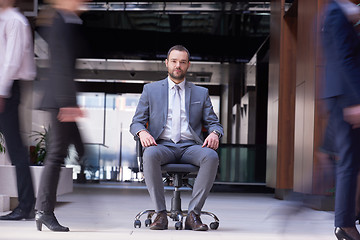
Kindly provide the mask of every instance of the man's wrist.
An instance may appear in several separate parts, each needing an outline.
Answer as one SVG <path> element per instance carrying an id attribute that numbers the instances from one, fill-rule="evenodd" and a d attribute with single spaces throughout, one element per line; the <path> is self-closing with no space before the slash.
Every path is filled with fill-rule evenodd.
<path id="1" fill-rule="evenodd" d="M 213 130 L 212 133 L 214 133 L 218 136 L 219 140 L 221 137 L 221 133 L 219 131 L 215 130 Z"/>
<path id="2" fill-rule="evenodd" d="M 146 133 L 146 131 L 147 130 L 143 129 L 139 131 L 135 134 L 139 137 L 140 137 L 140 133 L 145 131 Z"/>

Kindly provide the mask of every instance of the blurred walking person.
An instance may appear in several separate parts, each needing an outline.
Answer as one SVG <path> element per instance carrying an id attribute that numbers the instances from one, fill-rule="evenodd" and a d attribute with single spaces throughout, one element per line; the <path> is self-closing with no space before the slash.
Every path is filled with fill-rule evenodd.
<path id="1" fill-rule="evenodd" d="M 11 220 L 34 219 L 34 204 L 35 200 L 32 179 L 29 164 L 29 155 L 27 150 L 23 144 L 19 131 L 19 121 L 18 110 L 20 99 L 20 80 L 33 80 L 36 75 L 36 69 L 34 60 L 33 41 L 31 29 L 27 20 L 14 6 L 16 0 L 0 0 L 0 131 L 5 138 L 6 143 L 11 162 L 15 166 L 19 204 L 11 213 L 0 217 L 0 220 Z"/>
<path id="2" fill-rule="evenodd" d="M 360 0 L 331 0 L 327 6 L 326 15 L 323 30 L 323 35 L 324 51 L 326 59 L 325 82 L 324 96 L 327 102 L 330 115 L 329 119 L 335 131 L 334 136 L 335 143 L 339 158 L 336 168 L 335 220 L 335 234 L 338 239 L 360 239 L 360 235 L 355 226 L 355 197 L 360 160 L 360 147 L 359 149 L 360 138 L 360 41 L 354 25 L 360 18 L 359 6 L 355 5 L 360 3 Z"/>
<path id="3" fill-rule="evenodd" d="M 78 57 L 81 21 L 76 12 L 85 0 L 51 0 L 52 4 L 55 11 L 50 28 L 48 30 L 48 40 L 50 56 L 50 64 L 49 75 L 45 81 L 44 96 L 40 108 L 49 112 L 51 117 L 49 136 L 49 142 L 47 154 L 45 161 L 45 167 L 41 179 L 35 209 L 37 210 L 35 219 L 37 229 L 41 232 L 43 224 L 53 231 L 59 231 L 66 232 L 70 229 L 59 224 L 54 214 L 56 199 L 56 194 L 61 167 L 67 155 L 69 145 L 77 138 L 77 151 L 82 144 L 80 134 L 76 123 L 76 119 L 83 116 L 82 110 L 78 107 L 76 97 L 77 90 L 74 80 L 76 58 Z"/>

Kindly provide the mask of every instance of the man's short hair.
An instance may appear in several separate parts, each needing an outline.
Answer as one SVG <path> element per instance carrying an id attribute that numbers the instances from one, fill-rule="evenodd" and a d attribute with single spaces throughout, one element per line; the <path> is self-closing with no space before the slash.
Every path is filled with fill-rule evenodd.
<path id="1" fill-rule="evenodd" d="M 189 52 L 184 46 L 180 45 L 176 45 L 172 47 L 171 47 L 168 52 L 167 54 L 167 58 L 169 61 L 169 56 L 172 51 L 175 50 L 179 51 L 183 51 L 187 52 L 188 58 L 189 61 L 190 59 L 190 54 Z"/>

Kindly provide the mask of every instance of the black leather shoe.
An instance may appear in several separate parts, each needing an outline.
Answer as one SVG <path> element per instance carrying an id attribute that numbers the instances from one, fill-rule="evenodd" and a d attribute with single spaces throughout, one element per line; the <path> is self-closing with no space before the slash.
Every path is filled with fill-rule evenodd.
<path id="1" fill-rule="evenodd" d="M 192 211 L 191 211 L 186 218 L 185 223 L 185 229 L 189 230 L 200 231 L 207 231 L 208 229 L 208 227 L 205 223 L 204 225 L 201 220 L 199 215 L 197 215 Z"/>
<path id="2" fill-rule="evenodd" d="M 166 211 L 162 211 L 162 212 L 157 213 L 157 215 L 154 221 L 150 226 L 150 229 L 153 230 L 163 230 L 168 229 L 168 224 L 167 213 Z"/>
<path id="3" fill-rule="evenodd" d="M 29 212 L 25 212 L 25 211 L 17 207 L 10 213 L 6 215 L 2 216 L 0 216 L 0 220 L 17 220 L 28 219 L 34 219 L 34 212 L 33 210 Z"/>
<path id="4" fill-rule="evenodd" d="M 55 216 L 53 212 L 49 213 L 45 213 L 42 211 L 38 211 L 35 216 L 36 226 L 38 231 L 42 231 L 42 225 L 44 224 L 46 227 L 52 231 L 63 232 L 68 232 L 70 228 L 60 225 Z"/>
<path id="5" fill-rule="evenodd" d="M 340 227 L 336 227 L 335 230 L 335 234 L 338 240 L 356 240 L 360 239 L 360 235 L 355 227 L 350 229 L 351 231 L 352 232 L 347 232 L 342 228 Z M 353 235 L 355 236 L 350 236 Z"/>

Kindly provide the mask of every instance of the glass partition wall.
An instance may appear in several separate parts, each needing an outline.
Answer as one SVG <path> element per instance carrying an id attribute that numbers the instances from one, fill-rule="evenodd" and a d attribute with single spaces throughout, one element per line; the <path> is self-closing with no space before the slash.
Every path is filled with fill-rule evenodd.
<path id="1" fill-rule="evenodd" d="M 78 178 L 82 170 L 81 165 L 83 165 L 83 172 L 87 181 L 96 182 L 103 181 L 124 182 L 139 181 L 143 180 L 142 174 L 138 172 L 138 167 L 136 157 L 136 145 L 133 137 L 128 130 L 133 117 L 141 94 L 116 94 L 94 93 L 87 92 L 78 94 L 78 103 L 85 110 L 86 116 L 78 121 L 78 125 L 82 135 L 85 146 L 85 156 L 80 162 L 76 161 L 77 157 L 76 150 L 72 145 L 69 149 L 69 156 L 66 160 L 66 165 L 74 169 L 73 176 L 74 181 Z M 262 161 L 265 159 L 265 147 L 256 145 L 246 144 L 221 144 L 218 150 L 220 161 L 216 182 L 221 184 L 228 183 L 262 183 L 266 180 L 263 179 L 265 166 Z M 215 112 L 219 117 L 220 109 L 220 96 L 211 96 Z"/>
<path id="2" fill-rule="evenodd" d="M 142 181 L 142 175 L 138 173 L 138 167 L 136 157 L 136 145 L 133 137 L 128 130 L 133 117 L 141 94 L 120 94 L 88 93 L 78 93 L 78 103 L 85 111 L 86 116 L 78 121 L 78 125 L 85 145 L 85 157 L 80 161 L 83 164 L 86 180 L 91 181 Z M 74 169 L 73 179 L 77 179 L 81 171 L 81 166 L 76 160 L 76 151 L 72 145 L 69 150 L 69 156 L 66 161 L 66 165 Z M 211 98 L 216 114 L 219 115 L 220 109 L 220 96 L 211 96 Z"/>
<path id="3" fill-rule="evenodd" d="M 85 156 L 82 160 L 86 179 L 93 181 L 122 181 L 139 180 L 136 171 L 137 165 L 135 151 L 135 142 L 129 131 L 129 126 L 135 111 L 140 94 L 121 94 L 89 93 L 78 93 L 78 104 L 85 110 L 86 116 L 78 121 L 79 128 L 81 132 L 85 146 Z M 80 165 L 70 160 L 72 159 L 67 159 L 67 165 L 71 165 L 74 169 L 74 179 L 76 179 L 81 170 Z"/>

